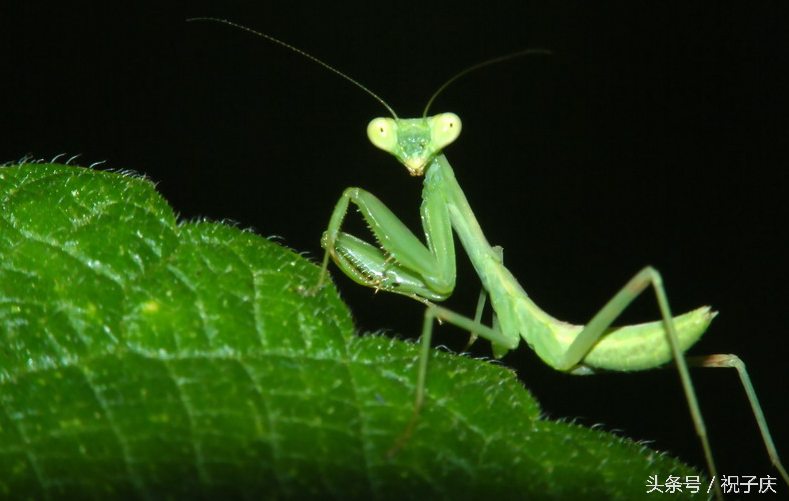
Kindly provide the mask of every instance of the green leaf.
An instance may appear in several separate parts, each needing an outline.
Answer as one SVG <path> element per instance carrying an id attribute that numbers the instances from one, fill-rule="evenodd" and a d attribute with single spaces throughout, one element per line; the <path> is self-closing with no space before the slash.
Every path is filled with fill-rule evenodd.
<path id="1" fill-rule="evenodd" d="M 647 480 L 699 474 L 673 459 L 617 436 L 563 422 L 541 421 L 538 405 L 506 367 L 435 351 L 431 354 L 426 405 L 412 438 L 392 459 L 386 456 L 411 416 L 418 346 L 380 336 L 355 334 L 351 317 L 332 286 L 312 295 L 305 293 L 317 282 L 319 269 L 296 253 L 249 232 L 213 222 L 177 222 L 173 212 L 147 179 L 52 164 L 29 164 L 0 168 L 0 499 L 345 499 L 617 499 L 630 500 L 647 497 Z"/>

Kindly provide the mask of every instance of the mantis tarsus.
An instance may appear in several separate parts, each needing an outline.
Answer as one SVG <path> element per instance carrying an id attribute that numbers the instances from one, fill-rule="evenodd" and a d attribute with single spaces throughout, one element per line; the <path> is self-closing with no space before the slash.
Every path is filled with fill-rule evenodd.
<path id="1" fill-rule="evenodd" d="M 485 62 L 456 75 L 436 92 L 428 103 L 422 118 L 401 120 L 381 98 L 351 78 L 310 55 L 273 37 L 222 19 L 198 18 L 223 23 L 255 34 L 303 55 L 358 86 L 385 106 L 394 118 L 376 118 L 367 126 L 368 137 L 375 146 L 394 155 L 412 176 L 424 176 L 421 217 L 426 244 L 422 243 L 389 209 L 372 194 L 360 188 L 347 188 L 337 204 L 321 241 L 325 251 L 320 279 L 316 291 L 325 283 L 330 257 L 346 275 L 358 283 L 379 290 L 405 295 L 426 305 L 413 415 L 405 431 L 390 452 L 394 452 L 404 445 L 413 432 L 424 402 L 427 371 L 434 320 L 454 324 L 472 333 L 472 341 L 480 336 L 490 341 L 497 359 L 516 348 L 522 338 L 545 363 L 557 370 L 574 374 L 593 374 L 599 371 L 633 371 L 657 368 L 674 361 L 678 369 L 696 431 L 700 438 L 710 475 L 719 479 L 688 367 L 731 367 L 737 370 L 758 424 L 769 456 L 785 482 L 789 485 L 789 476 L 779 458 L 754 390 L 742 361 L 736 355 L 683 356 L 706 330 L 716 313 L 707 306 L 673 317 L 659 272 L 651 267 L 642 268 L 586 325 L 573 325 L 553 318 L 534 303 L 503 263 L 502 249 L 489 245 L 442 150 L 457 138 L 461 130 L 461 121 L 453 112 L 427 117 L 427 111 L 436 95 L 458 77 L 487 64 L 534 51 L 527 51 Z M 433 304 L 447 299 L 454 291 L 456 274 L 453 229 L 484 285 L 474 320 Z M 618 327 L 610 326 L 636 297 L 650 286 L 654 290 L 662 319 L 654 322 Z M 351 203 L 357 207 L 377 240 L 377 246 L 341 231 L 342 224 Z M 488 296 L 494 312 L 493 325 L 489 327 L 479 323 Z M 722 498 L 720 486 L 715 482 L 716 497 Z"/>

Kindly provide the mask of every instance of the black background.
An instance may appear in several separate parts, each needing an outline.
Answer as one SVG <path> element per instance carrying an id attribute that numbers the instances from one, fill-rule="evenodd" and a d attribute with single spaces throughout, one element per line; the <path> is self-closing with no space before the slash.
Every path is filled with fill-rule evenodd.
<path id="1" fill-rule="evenodd" d="M 375 193 L 416 230 L 421 182 L 367 142 L 364 129 L 371 118 L 387 114 L 370 96 L 316 65 L 266 41 L 219 24 L 184 22 L 187 17 L 217 15 L 285 39 L 366 84 L 404 116 L 419 115 L 429 95 L 446 79 L 474 63 L 525 48 L 550 48 L 556 55 L 527 57 L 478 71 L 454 83 L 436 102 L 433 111 L 453 111 L 462 117 L 465 131 L 446 152 L 490 242 L 505 247 L 505 262 L 536 302 L 556 317 L 583 324 L 639 268 L 650 263 L 662 272 L 675 313 L 709 303 L 722 312 L 692 354 L 738 353 L 748 365 L 779 449 L 789 457 L 786 362 L 788 353 L 786 244 L 787 90 L 785 37 L 789 19 L 783 2 L 757 2 L 731 7 L 725 2 L 520 3 L 517 9 L 476 2 L 436 3 L 258 2 L 135 3 L 131 6 L 31 2 L 1 9 L 0 161 L 81 154 L 76 164 L 135 170 L 150 177 L 183 218 L 230 219 L 320 259 L 319 239 L 342 188 L 359 185 Z M 674 371 L 578 378 L 554 372 L 523 347 L 503 360 L 536 395 L 548 415 L 619 430 L 700 466 L 704 463 Z M 734 371 L 697 370 L 693 372 L 722 474 L 778 476 L 771 468 Z M 418 336 L 423 308 L 411 300 L 358 287 L 331 269 L 362 331 L 389 329 L 405 337 Z M 448 306 L 471 314 L 479 289 L 478 280 L 460 251 L 458 289 Z M 651 294 L 639 300 L 624 321 L 656 320 L 657 310 Z M 467 335 L 443 326 L 437 342 L 461 349 Z M 484 339 L 474 349 L 475 356 L 489 355 Z"/>

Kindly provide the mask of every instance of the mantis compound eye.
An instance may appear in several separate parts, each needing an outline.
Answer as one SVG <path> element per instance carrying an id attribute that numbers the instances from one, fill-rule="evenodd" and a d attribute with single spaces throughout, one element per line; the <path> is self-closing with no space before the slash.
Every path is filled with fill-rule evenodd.
<path id="1" fill-rule="evenodd" d="M 395 120 L 388 118 L 376 118 L 371 121 L 367 128 L 368 137 L 374 146 L 390 153 L 394 151 L 397 139 L 396 134 L 396 125 Z"/>
<path id="2" fill-rule="evenodd" d="M 452 143 L 459 135 L 462 127 L 460 119 L 455 113 L 444 113 L 433 117 L 431 127 L 433 143 L 438 151 Z"/>

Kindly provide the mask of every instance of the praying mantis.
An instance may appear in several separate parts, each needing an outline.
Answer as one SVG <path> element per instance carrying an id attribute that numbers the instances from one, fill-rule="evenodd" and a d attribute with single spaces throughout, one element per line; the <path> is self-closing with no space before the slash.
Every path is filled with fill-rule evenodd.
<path id="1" fill-rule="evenodd" d="M 711 478 L 719 478 L 688 367 L 727 367 L 736 369 L 759 427 L 770 459 L 788 485 L 789 476 L 780 460 L 755 391 L 742 361 L 735 355 L 684 356 L 685 352 L 702 336 L 717 313 L 707 306 L 676 316 L 672 314 L 660 272 L 648 265 L 637 273 L 584 325 L 575 325 L 555 319 L 535 304 L 504 264 L 502 249 L 488 242 L 443 151 L 458 138 L 462 128 L 461 118 L 450 112 L 427 117 L 433 100 L 446 86 L 464 74 L 508 57 L 491 60 L 470 68 L 450 79 L 430 99 L 421 118 L 402 119 L 377 95 L 343 73 L 296 48 L 270 36 L 226 20 L 211 18 L 193 18 L 222 23 L 256 34 L 312 60 L 364 90 L 387 108 L 392 118 L 376 118 L 369 123 L 366 134 L 374 146 L 396 157 L 411 176 L 424 178 L 420 211 L 425 243 L 375 196 L 360 188 L 346 188 L 335 207 L 320 244 L 325 250 L 316 291 L 326 284 L 330 260 L 355 282 L 379 291 L 402 294 L 426 305 L 425 311 L 412 418 L 389 454 L 396 454 L 414 432 L 425 398 L 432 332 L 435 321 L 451 323 L 471 332 L 471 343 L 480 336 L 491 342 L 495 358 L 501 358 L 524 342 L 550 367 L 569 374 L 586 375 L 607 371 L 637 371 L 663 367 L 673 361 L 677 367 L 696 432 L 700 440 Z M 455 288 L 456 264 L 453 231 L 458 237 L 483 285 L 474 318 L 460 315 L 436 304 L 450 297 Z M 612 327 L 613 323 L 633 300 L 650 287 L 654 292 L 662 320 L 641 324 Z M 377 241 L 374 245 L 341 230 L 350 205 L 356 205 Z M 491 327 L 481 324 L 482 313 L 489 299 L 494 313 Z M 718 481 L 714 483 L 716 497 L 723 499 Z M 544 51 L 524 51 L 507 57 Z"/>

